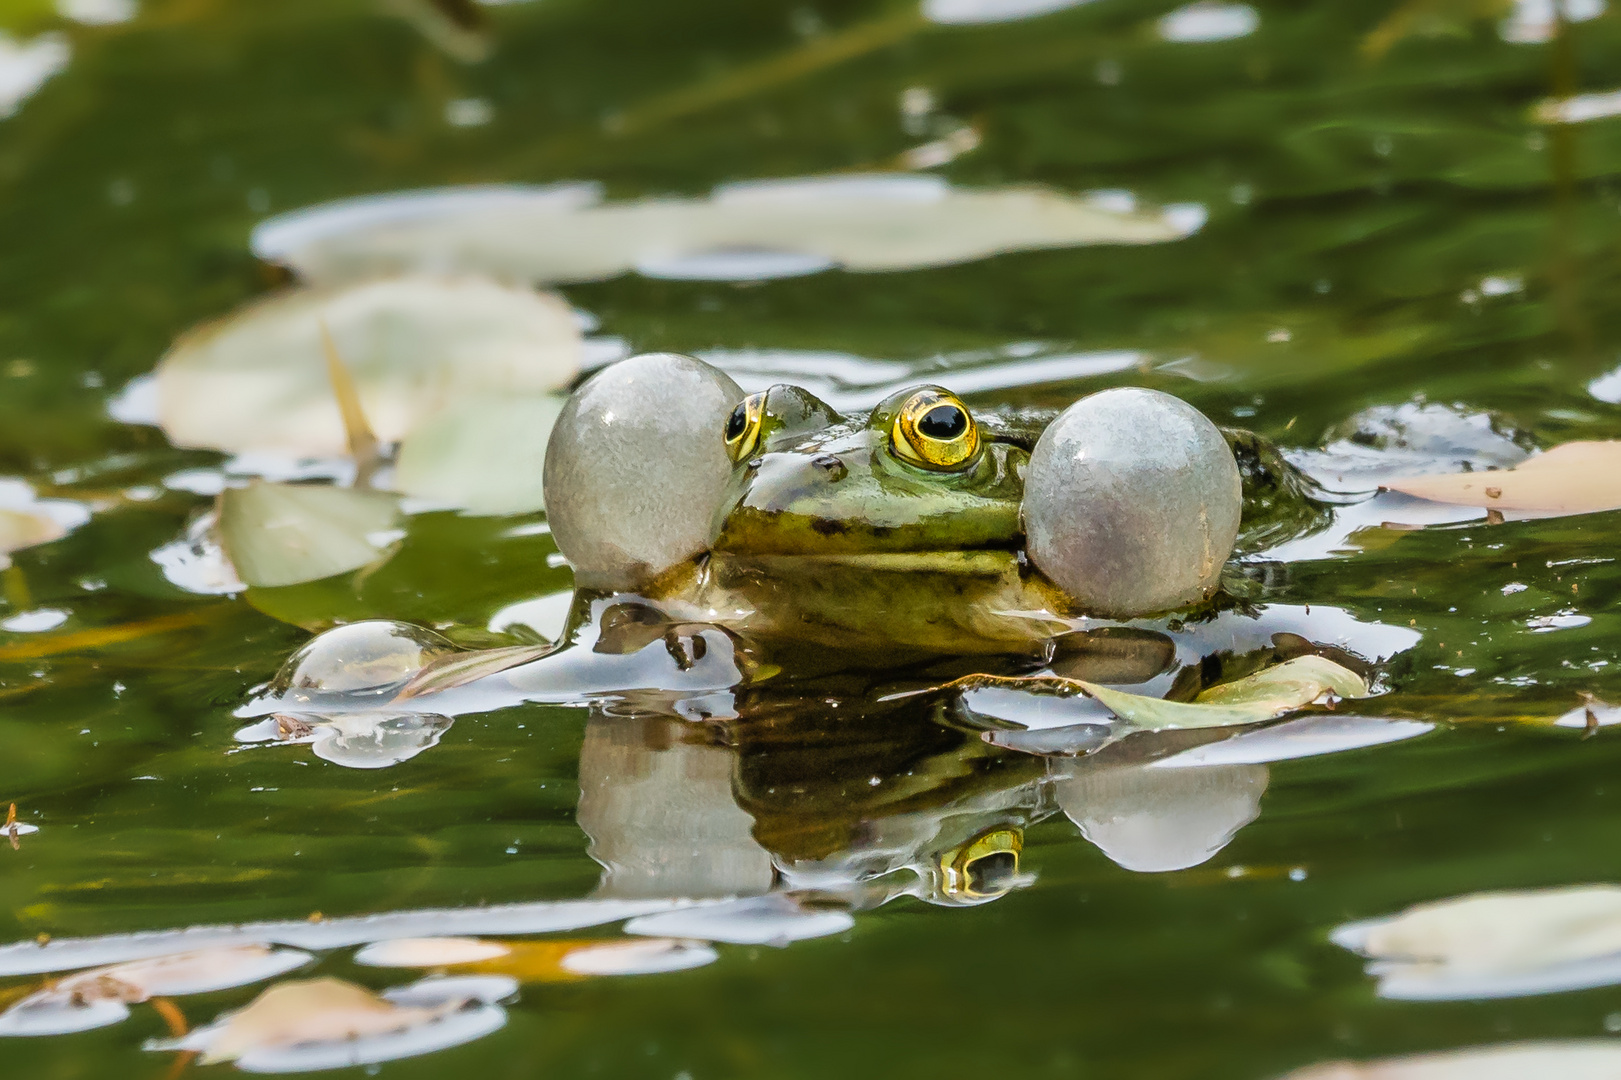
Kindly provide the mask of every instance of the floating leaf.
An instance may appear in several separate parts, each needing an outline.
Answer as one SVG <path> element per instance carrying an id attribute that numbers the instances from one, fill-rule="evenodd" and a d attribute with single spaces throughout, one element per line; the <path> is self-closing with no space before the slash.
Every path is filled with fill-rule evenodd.
<path id="1" fill-rule="evenodd" d="M 1316 702 L 1328 693 L 1341 698 L 1356 698 L 1368 695 L 1367 683 L 1359 676 L 1340 665 L 1319 656 L 1307 655 L 1288 660 L 1242 679 L 1207 689 L 1192 702 L 1178 702 L 1117 691 L 1092 683 L 1080 682 L 1081 687 L 1121 718 L 1144 730 L 1207 728 L 1242 725 L 1267 720 Z"/>
<path id="2" fill-rule="evenodd" d="M 397 500 L 393 495 L 327 486 L 270 483 L 256 480 L 243 489 L 228 489 L 220 495 L 218 533 L 221 545 L 243 582 L 250 586 L 273 587 L 317 580 L 356 569 L 377 561 L 393 541 L 398 518 Z"/>
<path id="3" fill-rule="evenodd" d="M 200 1051 L 202 1064 L 235 1061 L 247 1071 L 281 1072 L 371 1063 L 419 1054 L 465 1042 L 495 1030 L 505 1022 L 505 1013 L 490 1002 L 511 992 L 512 981 L 430 980 L 380 996 L 355 984 L 329 977 L 285 982 L 268 989 L 247 1006 L 178 1040 L 149 1043 L 151 1049 Z"/>
<path id="4" fill-rule="evenodd" d="M 30 485 L 20 480 L 0 479 L 0 570 L 10 565 L 9 553 L 57 540 L 89 520 L 90 511 L 75 501 L 53 499 L 40 500 Z"/>
<path id="5" fill-rule="evenodd" d="M 1399 915 L 1343 925 L 1331 935 L 1336 944 L 1372 959 L 1367 970 L 1379 978 L 1379 994 L 1390 999 L 1459 1000 L 1547 993 L 1621 983 L 1621 885 L 1591 885 L 1543 890 L 1483 893 L 1414 906 Z"/>
<path id="6" fill-rule="evenodd" d="M 1409 720 L 1394 720 L 1374 717 L 1329 715 L 1304 717 L 1202 745 L 1153 762 L 1149 768 L 1167 769 L 1234 764 L 1260 764 L 1340 752 L 1385 744 L 1415 737 L 1433 730 L 1434 724 Z"/>
<path id="7" fill-rule="evenodd" d="M 795 897 L 780 892 L 708 905 L 703 905 L 632 919 L 624 927 L 628 933 L 660 937 L 667 936 L 749 945 L 785 945 L 792 942 L 834 935 L 849 930 L 855 921 L 848 911 L 835 908 L 815 908 L 804 905 Z"/>
<path id="8" fill-rule="evenodd" d="M 579 371 L 582 356 L 578 321 L 560 298 L 473 277 L 405 277 L 366 282 L 340 289 L 291 291 L 263 300 L 183 335 L 160 362 L 156 373 L 160 423 L 173 444 L 239 452 L 262 451 L 305 457 L 337 457 L 348 452 L 348 439 L 331 382 L 322 328 L 327 327 L 372 430 L 382 442 L 398 442 L 427 417 L 467 397 L 546 393 L 567 386 Z"/>
<path id="9" fill-rule="evenodd" d="M 1477 507 L 1504 512 L 1524 512 L 1542 515 L 1571 515 L 1621 509 L 1621 441 L 1577 441 L 1556 446 L 1507 470 L 1402 478 L 1385 482 L 1385 488 L 1440 503 Z"/>
<path id="10" fill-rule="evenodd" d="M 1621 1044 L 1613 1040 L 1565 1040 L 1507 1044 L 1390 1058 L 1366 1062 L 1339 1061 L 1316 1065 L 1290 1072 L 1279 1080 L 1611 1080 L 1621 1074 Z"/>
<path id="11" fill-rule="evenodd" d="M 0 1015 L 0 1035 L 44 1035 L 86 1030 L 122 1021 L 128 1014 L 127 1006 L 154 998 L 213 992 L 240 986 L 279 975 L 310 962 L 311 954 L 291 949 L 275 949 L 262 945 L 248 945 L 192 951 L 85 970 L 51 981 L 45 988 L 25 996 Z"/>
<path id="12" fill-rule="evenodd" d="M 1093 244 L 1155 243 L 1178 240 L 1203 226 L 1203 207 L 1140 208 L 1129 195 L 1075 196 L 1039 187 L 957 189 L 938 177 L 894 174 L 813 177 L 723 184 L 706 199 L 665 198 L 602 204 L 596 185 L 473 187 L 345 200 L 272 219 L 255 230 L 252 249 L 262 258 L 288 265 L 309 281 L 328 282 L 445 267 L 540 283 L 602 280 L 633 270 L 653 277 L 701 280 L 755 280 L 817 272 L 837 266 L 854 271 L 887 271 L 954 264 L 1005 252 Z"/>
<path id="13" fill-rule="evenodd" d="M 542 471 L 550 433 L 563 407 L 563 397 L 550 394 L 473 397 L 455 401 L 417 426 L 401 443 L 396 462 L 393 487 L 404 495 L 426 502 L 486 514 L 515 514 L 543 509 Z"/>

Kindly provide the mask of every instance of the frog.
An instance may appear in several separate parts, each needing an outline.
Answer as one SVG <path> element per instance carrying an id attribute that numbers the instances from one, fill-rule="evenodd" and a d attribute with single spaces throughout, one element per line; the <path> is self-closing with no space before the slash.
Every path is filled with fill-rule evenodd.
<path id="1" fill-rule="evenodd" d="M 1194 503 L 1188 522 L 1163 521 L 1162 547 L 1213 514 L 1230 513 L 1232 530 L 1185 560 L 1195 581 L 1132 604 L 1089 603 L 1090 581 L 1069 587 L 1036 550 L 1030 485 L 1041 465 L 1043 441 L 1077 409 L 975 408 L 944 385 L 928 383 L 896 389 L 869 410 L 844 415 L 803 387 L 783 383 L 747 395 L 726 376 L 693 358 L 657 353 L 596 376 L 612 393 L 578 390 L 553 434 L 545 478 L 552 533 L 584 591 L 631 593 L 651 603 L 674 622 L 721 626 L 751 641 L 869 656 L 893 664 L 939 655 L 1040 654 L 1059 637 L 1098 617 L 1125 619 L 1223 603 L 1222 577 L 1236 578 L 1230 558 L 1317 526 L 1330 514 L 1307 480 L 1262 436 L 1239 429 L 1220 429 L 1186 405 L 1157 391 L 1123 391 L 1193 431 L 1207 460 L 1190 462 L 1185 472 L 1218 471 L 1215 503 L 1228 497 L 1222 485 L 1231 476 L 1231 509 Z M 685 545 L 647 547 L 648 557 L 617 558 L 646 538 L 635 525 L 658 514 L 638 497 L 663 486 L 682 489 L 660 520 L 667 531 L 691 535 Z M 645 455 L 643 476 L 599 466 L 619 463 L 644 432 L 662 451 Z M 1140 495 L 1152 503 L 1164 478 L 1148 475 Z M 1081 424 L 1082 439 L 1096 427 L 1096 408 Z M 668 444 L 673 437 L 693 443 L 683 451 Z M 658 405 L 662 392 L 683 405 Z"/>

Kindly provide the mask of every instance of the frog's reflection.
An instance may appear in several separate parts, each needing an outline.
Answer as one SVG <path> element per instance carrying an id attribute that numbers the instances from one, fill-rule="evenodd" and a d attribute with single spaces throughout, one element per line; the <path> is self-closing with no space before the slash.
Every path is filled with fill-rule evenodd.
<path id="1" fill-rule="evenodd" d="M 776 701 L 756 695 L 739 699 L 736 718 L 698 724 L 662 715 L 618 716 L 599 706 L 588 721 L 580 762 L 579 824 L 590 838 L 590 853 L 604 868 L 597 895 L 620 899 L 739 897 L 779 890 L 816 893 L 862 909 L 906 894 L 938 905 L 971 905 L 993 900 L 1034 879 L 1023 859 L 1027 829 L 1062 812 L 1112 861 L 1135 872 L 1183 869 L 1210 860 L 1257 814 L 1269 774 L 1263 764 L 1154 769 L 1144 749 L 1123 743 L 1086 759 L 1046 758 L 1004 749 L 947 720 L 939 703 L 911 699 L 890 703 L 833 699 Z"/>

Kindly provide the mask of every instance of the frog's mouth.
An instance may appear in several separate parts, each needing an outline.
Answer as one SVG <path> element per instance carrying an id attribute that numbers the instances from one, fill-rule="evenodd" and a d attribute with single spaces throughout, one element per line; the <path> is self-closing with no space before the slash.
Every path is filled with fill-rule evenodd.
<path id="1" fill-rule="evenodd" d="M 711 559 L 732 569 L 753 569 L 784 578 L 812 576 L 819 572 L 855 571 L 892 574 L 935 574 L 999 579 L 1020 572 L 1020 557 L 1014 549 L 984 549 L 869 552 L 757 552 L 716 549 L 711 552 Z"/>

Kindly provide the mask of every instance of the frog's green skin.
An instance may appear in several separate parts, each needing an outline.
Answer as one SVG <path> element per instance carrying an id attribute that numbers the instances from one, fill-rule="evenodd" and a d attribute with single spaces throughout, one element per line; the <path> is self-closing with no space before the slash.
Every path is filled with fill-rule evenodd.
<path id="1" fill-rule="evenodd" d="M 1057 411 L 976 411 L 983 447 L 971 466 L 961 471 L 931 471 L 896 456 L 889 436 L 897 409 L 922 387 L 897 392 L 864 416 L 842 417 L 804 389 L 780 384 L 766 393 L 757 445 L 735 467 L 726 496 L 714 520 L 710 555 L 662 579 L 647 593 L 675 615 L 725 626 L 759 639 L 788 639 L 847 649 L 881 649 L 953 654 L 1039 651 L 1047 640 L 1075 625 L 1074 605 L 1026 560 L 1020 510 L 1030 451 Z M 1259 529 L 1271 540 L 1317 514 L 1302 477 L 1259 437 L 1247 432 L 1228 432 L 1245 483 L 1245 530 L 1239 548 Z"/>

